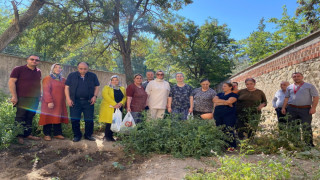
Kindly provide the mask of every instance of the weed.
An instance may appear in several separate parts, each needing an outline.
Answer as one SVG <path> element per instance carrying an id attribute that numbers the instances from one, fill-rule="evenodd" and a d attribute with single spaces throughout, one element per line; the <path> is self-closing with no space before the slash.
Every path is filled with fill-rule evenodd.
<path id="1" fill-rule="evenodd" d="M 114 168 L 122 170 L 126 169 L 125 168 L 125 166 L 124 166 L 118 162 L 113 162 L 112 164 Z"/>
<path id="2" fill-rule="evenodd" d="M 92 162 L 93 160 L 93 158 L 88 155 L 85 155 L 85 160 L 88 162 Z"/>
<path id="3" fill-rule="evenodd" d="M 131 131 L 129 135 L 118 134 L 122 140 L 117 142 L 124 145 L 126 154 L 130 154 L 134 152 L 144 155 L 148 155 L 149 153 L 170 154 L 176 157 L 194 157 L 199 158 L 202 156 L 212 156 L 211 150 L 220 154 L 222 153 L 227 145 L 226 141 L 230 138 L 222 132 L 221 128 L 215 126 L 213 121 L 206 121 L 197 119 L 184 121 L 173 120 L 169 117 L 162 120 L 155 120 L 139 123 L 136 128 Z"/>

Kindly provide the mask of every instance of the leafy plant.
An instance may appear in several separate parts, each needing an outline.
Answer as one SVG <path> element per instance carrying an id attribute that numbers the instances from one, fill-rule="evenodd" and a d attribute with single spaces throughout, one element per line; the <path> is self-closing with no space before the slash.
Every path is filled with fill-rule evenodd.
<path id="1" fill-rule="evenodd" d="M 9 101 L 8 98 L 2 97 L 0 103 L 0 149 L 8 148 L 10 144 L 16 140 L 16 137 L 17 135 L 22 133 L 23 131 L 23 129 L 21 125 L 15 122 L 15 116 L 16 110 Z"/>
<path id="2" fill-rule="evenodd" d="M 227 145 L 226 141 L 230 138 L 225 135 L 219 127 L 216 127 L 213 121 L 208 121 L 196 119 L 192 120 L 182 121 L 172 120 L 170 116 L 162 120 L 153 120 L 146 122 L 139 123 L 136 129 L 132 130 L 129 135 L 118 134 L 122 140 L 117 143 L 123 144 L 128 155 L 135 152 L 138 154 L 146 155 L 150 153 L 171 154 L 177 157 L 194 157 L 199 158 L 202 156 L 211 156 L 213 155 L 212 151 L 216 152 L 221 155 Z"/>
<path id="3" fill-rule="evenodd" d="M 90 157 L 90 155 L 85 155 L 85 159 L 88 163 L 89 162 L 93 161 L 93 159 L 94 158 Z"/>

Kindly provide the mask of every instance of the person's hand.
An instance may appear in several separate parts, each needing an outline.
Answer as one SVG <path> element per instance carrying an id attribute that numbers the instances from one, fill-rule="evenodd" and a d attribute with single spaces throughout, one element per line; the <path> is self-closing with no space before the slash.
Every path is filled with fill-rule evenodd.
<path id="1" fill-rule="evenodd" d="M 309 112 L 309 114 L 315 114 L 316 112 L 316 108 L 312 107 Z"/>
<path id="2" fill-rule="evenodd" d="M 69 107 L 73 107 L 74 103 L 71 99 L 67 99 L 67 104 Z"/>
<path id="3" fill-rule="evenodd" d="M 258 112 L 259 111 L 264 107 L 264 104 L 260 104 L 257 108 Z"/>
<path id="4" fill-rule="evenodd" d="M 286 110 L 287 109 L 283 108 L 282 107 L 281 112 L 284 116 L 286 114 Z"/>
<path id="5" fill-rule="evenodd" d="M 54 103 L 48 103 L 48 107 L 49 109 L 53 109 L 54 107 Z"/>
<path id="6" fill-rule="evenodd" d="M 14 107 L 17 103 L 18 101 L 18 98 L 13 96 L 11 99 L 11 101 L 13 104 Z"/>
<path id="7" fill-rule="evenodd" d="M 193 111 L 193 108 L 190 107 L 188 111 L 190 113 L 194 112 Z"/>
<path id="8" fill-rule="evenodd" d="M 170 114 L 172 111 L 171 107 L 168 107 L 167 109 Z"/>
<path id="9" fill-rule="evenodd" d="M 94 105 L 96 101 L 96 96 L 93 96 L 90 101 L 92 103 L 89 105 Z"/>
<path id="10" fill-rule="evenodd" d="M 227 105 L 230 107 L 233 107 L 233 105 L 231 104 Z"/>
<path id="11" fill-rule="evenodd" d="M 127 112 L 131 112 L 131 108 L 129 108 L 131 107 L 127 108 Z"/>

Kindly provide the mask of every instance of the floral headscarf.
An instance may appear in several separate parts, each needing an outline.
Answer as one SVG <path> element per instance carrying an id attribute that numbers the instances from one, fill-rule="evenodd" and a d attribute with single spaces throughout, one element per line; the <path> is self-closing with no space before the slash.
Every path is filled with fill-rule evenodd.
<path id="1" fill-rule="evenodd" d="M 114 75 L 112 76 L 111 76 L 108 86 L 114 89 L 119 90 L 121 85 L 121 83 L 120 79 L 118 75 Z M 119 84 L 116 86 L 112 85 L 111 81 L 112 81 L 113 78 L 117 78 L 119 80 Z"/>
<path id="2" fill-rule="evenodd" d="M 62 71 L 58 74 L 54 73 L 54 69 L 56 65 L 62 66 L 60 65 L 62 64 L 56 63 L 51 66 L 50 75 L 52 78 L 56 80 L 61 81 L 62 77 Z"/>

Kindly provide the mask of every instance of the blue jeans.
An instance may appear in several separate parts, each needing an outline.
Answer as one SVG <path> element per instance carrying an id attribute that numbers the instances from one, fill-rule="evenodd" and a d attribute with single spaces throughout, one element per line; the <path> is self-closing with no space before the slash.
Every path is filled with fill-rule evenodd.
<path id="1" fill-rule="evenodd" d="M 93 133 L 94 121 L 93 123 L 94 113 L 94 105 L 91 105 L 89 101 L 90 100 L 76 100 L 74 103 L 73 107 L 70 107 L 70 113 L 72 125 L 72 129 L 75 137 L 81 138 L 82 136 L 82 134 L 80 130 L 80 123 L 81 115 L 83 112 L 85 124 L 85 132 L 84 136 L 87 137 L 91 137 Z"/>
<path id="2" fill-rule="evenodd" d="M 175 118 L 179 120 L 187 120 L 187 116 L 189 112 L 188 113 L 188 109 L 174 109 L 176 108 L 172 109 L 172 117 Z"/>

